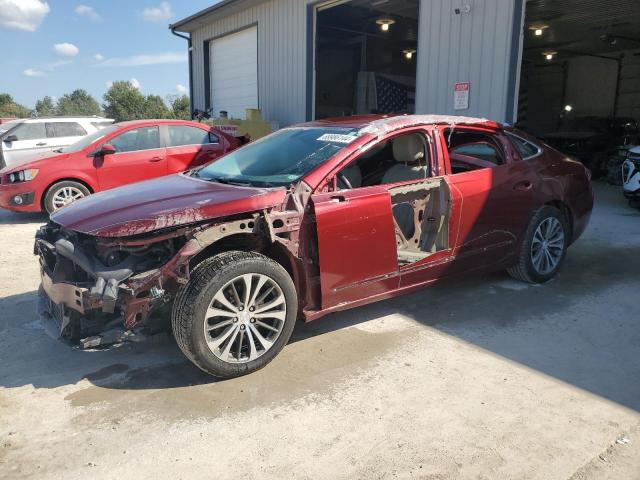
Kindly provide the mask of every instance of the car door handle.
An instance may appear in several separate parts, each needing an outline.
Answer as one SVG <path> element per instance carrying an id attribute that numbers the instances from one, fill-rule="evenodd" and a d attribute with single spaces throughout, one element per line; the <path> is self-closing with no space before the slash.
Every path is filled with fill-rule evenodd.
<path id="1" fill-rule="evenodd" d="M 44 142 L 39 142 L 41 143 L 37 143 L 36 146 L 45 146 L 48 144 Z"/>
<path id="2" fill-rule="evenodd" d="M 528 181 L 518 182 L 514 187 L 514 190 L 519 191 L 526 191 L 531 190 L 532 186 L 533 188 L 533 183 Z"/>
<path id="3" fill-rule="evenodd" d="M 348 198 L 343 195 L 332 195 L 330 198 L 332 202 L 339 203 L 348 201 Z"/>
<path id="4" fill-rule="evenodd" d="M 161 161 L 164 159 L 161 157 L 154 157 L 150 159 L 149 162 L 154 163 L 156 163 Z"/>

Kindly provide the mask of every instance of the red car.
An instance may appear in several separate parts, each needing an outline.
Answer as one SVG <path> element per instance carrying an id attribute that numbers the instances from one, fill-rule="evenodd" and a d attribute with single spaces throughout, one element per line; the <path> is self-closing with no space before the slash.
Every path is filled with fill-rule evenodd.
<path id="1" fill-rule="evenodd" d="M 571 244 L 585 231 L 593 205 L 590 177 L 584 166 L 521 132 L 482 119 L 434 116 L 400 116 L 396 117 L 358 117 L 318 121 L 280 131 L 237 150 L 203 168 L 98 194 L 58 211 L 37 235 L 36 248 L 42 268 L 41 315 L 62 337 L 86 347 L 128 339 L 170 314 L 174 337 L 185 355 L 202 370 L 219 377 L 232 377 L 252 372 L 268 363 L 286 345 L 298 317 L 310 321 L 333 312 L 410 292 L 446 277 L 486 270 L 507 269 L 513 276 L 527 282 L 544 283 L 556 275 Z"/>
<path id="2" fill-rule="evenodd" d="M 141 120 L 116 124 L 89 135 L 73 145 L 63 148 L 55 155 L 0 171 L 0 208 L 22 212 L 38 212 L 44 210 L 50 213 L 74 201 L 94 193 L 131 183 L 179 172 L 207 163 L 238 147 L 242 141 L 229 135 L 199 123 L 176 120 Z"/>

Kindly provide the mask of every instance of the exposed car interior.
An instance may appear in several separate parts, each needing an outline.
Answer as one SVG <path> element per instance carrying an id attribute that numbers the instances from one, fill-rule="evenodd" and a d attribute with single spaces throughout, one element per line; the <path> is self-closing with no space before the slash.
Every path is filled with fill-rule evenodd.
<path id="1" fill-rule="evenodd" d="M 502 149 L 498 141 L 493 137 L 489 135 L 473 131 L 468 131 L 451 129 L 444 132 L 448 147 L 451 166 L 452 174 L 462 173 L 487 168 L 493 168 L 505 163 L 504 156 Z"/>
<path id="2" fill-rule="evenodd" d="M 410 264 L 437 252 L 448 248 L 448 223 L 450 207 L 450 193 L 446 182 L 441 179 L 431 179 L 429 148 L 426 138 L 422 133 L 408 133 L 380 143 L 366 152 L 340 172 L 337 177 L 337 187 L 342 190 L 380 185 L 394 184 L 413 180 L 417 183 L 389 188 L 395 226 L 398 261 L 400 265 Z"/>
<path id="3" fill-rule="evenodd" d="M 381 142 L 367 151 L 338 174 L 338 188 L 342 190 L 346 189 L 396 183 L 413 180 L 425 179 L 430 177 L 430 162 L 428 144 L 424 135 L 417 133 L 411 133 L 398 136 L 388 141 Z"/>

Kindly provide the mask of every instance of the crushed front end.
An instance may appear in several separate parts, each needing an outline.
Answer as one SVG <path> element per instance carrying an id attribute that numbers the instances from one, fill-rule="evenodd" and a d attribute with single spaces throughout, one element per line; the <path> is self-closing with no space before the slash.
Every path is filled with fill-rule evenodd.
<path id="1" fill-rule="evenodd" d="M 185 235 L 179 232 L 126 241 L 116 241 L 65 230 L 52 221 L 38 231 L 33 252 L 39 256 L 41 275 L 38 310 L 48 332 L 57 337 L 84 348 L 89 348 L 138 339 L 167 327 L 167 313 L 172 297 L 180 283 L 188 279 L 188 270 L 177 253 L 183 250 L 187 241 Z"/>

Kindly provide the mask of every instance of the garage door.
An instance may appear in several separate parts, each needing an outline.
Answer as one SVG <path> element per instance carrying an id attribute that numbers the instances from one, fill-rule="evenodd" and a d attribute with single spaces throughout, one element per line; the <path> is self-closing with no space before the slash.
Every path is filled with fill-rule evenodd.
<path id="1" fill-rule="evenodd" d="M 252 27 L 230 35 L 211 41 L 210 48 L 211 96 L 211 103 L 215 116 L 222 110 L 226 110 L 232 118 L 245 118 L 245 108 L 258 108 L 258 68 L 257 41 L 257 27 Z"/>

